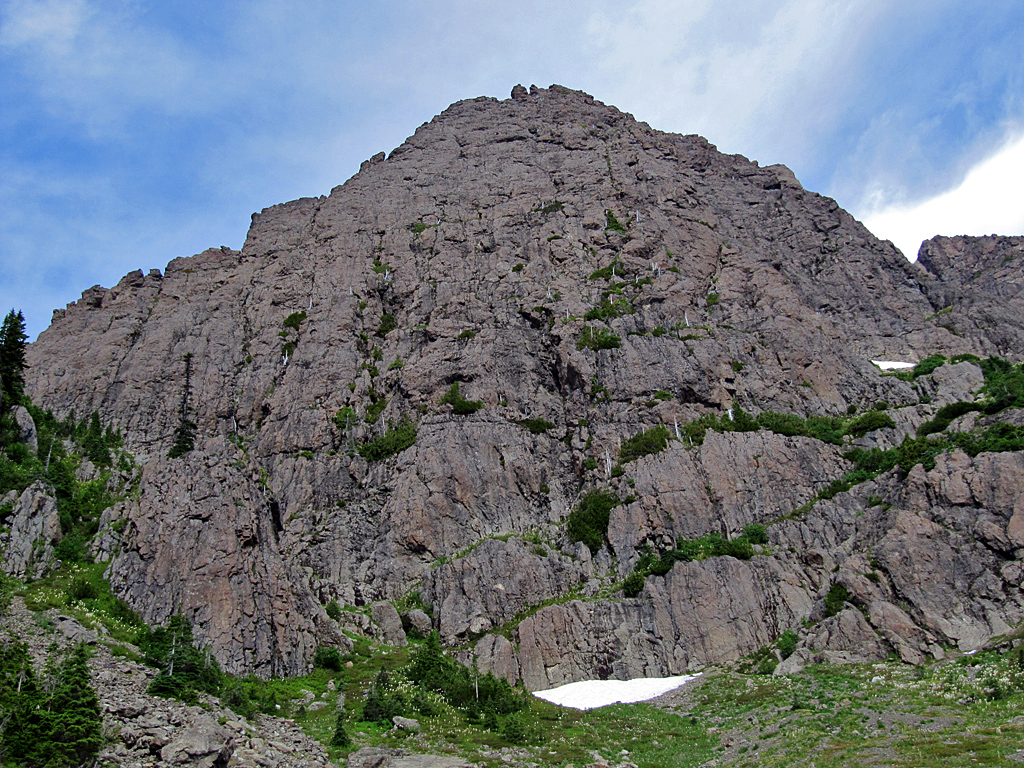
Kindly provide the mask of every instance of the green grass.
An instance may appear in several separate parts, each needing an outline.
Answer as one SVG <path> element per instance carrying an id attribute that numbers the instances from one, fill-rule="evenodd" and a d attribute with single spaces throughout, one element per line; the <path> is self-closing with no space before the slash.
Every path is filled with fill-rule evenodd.
<path id="1" fill-rule="evenodd" d="M 711 669 L 696 683 L 656 702 L 611 706 L 583 712 L 532 699 L 521 717 L 525 738 L 513 744 L 499 731 L 489 730 L 440 698 L 430 700 L 435 715 L 418 717 L 423 732 L 415 739 L 358 719 L 364 694 L 382 667 L 391 670 L 391 688 L 413 696 L 415 688 L 398 672 L 417 648 L 387 649 L 362 639 L 350 657 L 355 665 L 340 676 L 346 688 L 346 727 L 355 740 L 351 750 L 368 745 L 403 747 L 410 751 L 452 755 L 495 768 L 503 764 L 500 750 L 513 751 L 516 761 L 546 766 L 585 765 L 599 759 L 612 765 L 627 760 L 642 768 L 668 768 L 716 764 L 720 766 L 814 766 L 824 768 L 857 765 L 931 766 L 1020 765 L 1007 758 L 1021 748 L 1024 724 L 1012 722 L 1024 705 L 1024 676 L 1017 651 L 1004 655 L 992 652 L 917 668 L 895 662 L 842 666 L 815 665 L 791 677 L 738 672 L 743 665 Z M 322 711 L 299 721 L 307 732 L 326 741 L 333 731 L 333 719 Z M 317 691 L 327 683 L 303 677 L 294 687 Z"/>

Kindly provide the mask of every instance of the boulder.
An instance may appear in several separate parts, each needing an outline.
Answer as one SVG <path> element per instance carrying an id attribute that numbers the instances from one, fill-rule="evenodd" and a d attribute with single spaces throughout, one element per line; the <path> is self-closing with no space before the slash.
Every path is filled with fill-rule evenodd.
<path id="1" fill-rule="evenodd" d="M 408 642 L 399 614 L 393 605 L 388 602 L 379 601 L 371 604 L 371 617 L 377 629 L 377 636 L 384 642 L 390 645 L 402 647 L 406 646 Z"/>
<path id="2" fill-rule="evenodd" d="M 175 738 L 160 748 L 160 757 L 166 763 L 189 766 L 189 768 L 225 768 L 234 751 L 233 737 L 229 731 L 216 723 L 210 716 L 200 715 L 194 719 L 190 725 L 176 734 Z"/>
<path id="3" fill-rule="evenodd" d="M 18 406 L 13 410 L 13 414 L 18 430 L 18 441 L 28 446 L 34 454 L 38 452 L 38 432 L 34 421 L 27 409 L 23 406 Z"/>

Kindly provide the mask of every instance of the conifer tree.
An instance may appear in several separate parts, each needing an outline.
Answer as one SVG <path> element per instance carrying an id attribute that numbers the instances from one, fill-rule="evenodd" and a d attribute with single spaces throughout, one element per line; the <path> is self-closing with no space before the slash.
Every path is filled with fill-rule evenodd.
<path id="1" fill-rule="evenodd" d="M 25 351 L 28 337 L 25 331 L 24 318 L 21 312 L 12 309 L 5 317 L 0 327 L 0 413 L 8 411 L 12 406 L 21 403 L 24 391 L 24 370 L 27 366 L 25 360 Z"/>
<path id="2" fill-rule="evenodd" d="M 65 659 L 59 667 L 47 707 L 49 714 L 49 746 L 50 756 L 47 763 L 56 762 L 76 766 L 90 764 L 102 745 L 102 720 L 98 699 L 91 686 L 85 646 L 80 644 Z"/>
<path id="3" fill-rule="evenodd" d="M 83 445 L 84 451 L 89 460 L 98 465 L 107 466 L 111 465 L 111 457 L 99 418 L 98 412 L 94 411 L 91 416 L 90 423 Z"/>

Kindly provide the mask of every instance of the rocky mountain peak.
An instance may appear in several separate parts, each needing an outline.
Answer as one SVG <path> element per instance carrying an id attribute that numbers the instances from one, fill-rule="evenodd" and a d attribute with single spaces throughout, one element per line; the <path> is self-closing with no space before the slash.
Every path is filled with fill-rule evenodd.
<path id="1" fill-rule="evenodd" d="M 110 290 L 95 287 L 60 312 L 29 350 L 28 388 L 34 401 L 59 413 L 95 411 L 118 428 L 143 467 L 138 492 L 105 516 L 98 547 L 116 592 L 153 624 L 181 610 L 228 671 L 289 675 L 305 669 L 316 646 L 349 642 L 324 605 L 349 605 L 345 629 L 400 638 L 393 611 L 432 606 L 431 628 L 483 667 L 538 688 L 583 677 L 678 673 L 752 652 L 808 618 L 824 618 L 822 601 L 840 572 L 888 644 L 909 658 L 938 653 L 943 642 L 974 643 L 1018 617 L 1022 600 L 1000 569 L 1015 551 L 1007 532 L 1017 500 L 975 488 L 963 500 L 987 526 L 983 545 L 943 526 L 948 513 L 922 509 L 965 473 L 1016 472 L 1014 460 L 963 456 L 912 475 L 911 491 L 892 473 L 822 496 L 851 472 L 850 447 L 892 449 L 947 403 L 975 398 L 985 379 L 974 363 L 945 366 L 916 380 L 885 376 L 870 361 L 1013 353 L 1020 313 L 997 328 L 987 323 L 943 322 L 942 301 L 979 302 L 977 290 L 940 261 L 954 247 L 938 241 L 915 267 L 829 199 L 803 189 L 790 170 L 720 153 L 703 138 L 662 133 L 579 91 L 515 87 L 509 99 L 478 98 L 456 103 L 325 197 L 300 199 L 256 213 L 241 252 L 223 248 L 172 261 L 162 273 L 131 273 Z M 734 540 L 751 524 L 768 526 L 769 537 L 749 560 L 721 554 L 671 563 L 627 597 L 622 585 L 647 557 L 711 534 Z M 958 619 L 926 592 L 908 597 L 925 541 L 941 541 L 953 564 L 927 576 L 958 594 L 966 572 L 988 579 Z M 593 548 L 568 531 L 568 520 L 595 491 L 614 501 Z M 889 587 L 863 583 L 868 551 L 887 552 Z M 1007 290 L 1022 284 L 1019 260 L 996 266 Z M 194 440 L 174 459 L 184 422 L 194 424 Z M 851 651 L 825 638 L 814 653 Z M 910 604 L 909 625 L 887 606 Z"/>

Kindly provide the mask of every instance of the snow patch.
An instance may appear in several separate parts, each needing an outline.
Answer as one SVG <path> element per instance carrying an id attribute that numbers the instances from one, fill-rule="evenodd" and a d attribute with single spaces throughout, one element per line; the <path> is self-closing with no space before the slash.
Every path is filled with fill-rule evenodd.
<path id="1" fill-rule="evenodd" d="M 873 360 L 871 362 L 883 370 L 895 370 L 913 368 L 916 364 L 911 362 L 893 361 Z"/>
<path id="2" fill-rule="evenodd" d="M 535 691 L 533 695 L 559 705 L 584 710 L 606 706 L 617 703 L 630 703 L 649 700 L 681 686 L 687 682 L 701 676 L 698 674 L 660 678 L 639 678 L 627 681 L 617 680 L 597 680 L 581 681 L 542 691 Z"/>

